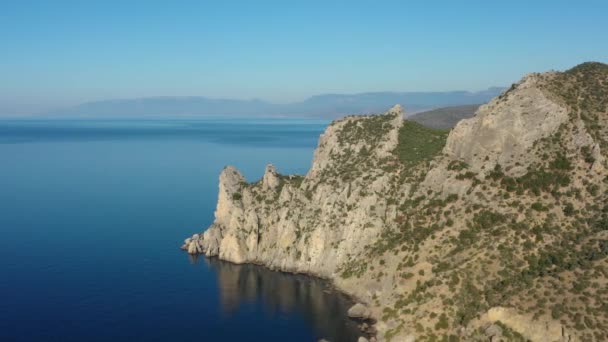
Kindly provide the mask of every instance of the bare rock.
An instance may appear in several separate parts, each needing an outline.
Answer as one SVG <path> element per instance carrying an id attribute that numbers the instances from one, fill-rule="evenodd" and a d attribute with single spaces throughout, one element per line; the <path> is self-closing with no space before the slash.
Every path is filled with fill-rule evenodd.
<path id="1" fill-rule="evenodd" d="M 526 338 L 533 341 L 561 341 L 564 334 L 562 325 L 556 321 L 546 320 L 536 321 L 529 315 L 522 314 L 513 308 L 493 307 L 482 317 L 491 322 L 501 321 L 505 325 L 524 336 Z M 499 330 L 492 327 L 491 332 L 496 332 Z"/>
<path id="2" fill-rule="evenodd" d="M 275 166 L 269 163 L 266 167 L 264 175 L 262 181 L 263 188 L 266 190 L 274 189 L 278 187 L 281 181 L 277 173 Z"/>
<path id="3" fill-rule="evenodd" d="M 495 324 L 491 324 L 485 328 L 485 332 L 486 336 L 491 338 L 495 337 L 499 337 L 502 336 L 503 331 L 501 327 Z"/>
<path id="4" fill-rule="evenodd" d="M 242 186 L 245 182 L 245 179 L 238 170 L 233 167 L 228 166 L 220 173 L 218 200 L 215 213 L 215 223 L 227 226 L 232 224 L 231 220 L 236 215 L 240 215 L 242 210 L 239 210 L 239 204 L 237 203 L 242 196 Z"/>
<path id="5" fill-rule="evenodd" d="M 198 253 L 197 248 L 197 244 L 192 242 L 188 245 L 187 252 L 190 254 L 196 254 Z"/>
<path id="6" fill-rule="evenodd" d="M 530 74 L 519 83 L 510 91 L 487 104 L 480 107 L 473 118 L 462 120 L 457 125 L 450 133 L 443 152 L 457 160 L 462 160 L 469 164 L 472 170 L 478 172 L 484 172 L 491 171 L 496 163 L 501 164 L 504 170 L 511 166 L 511 175 L 520 175 L 525 173 L 530 161 L 527 152 L 535 142 L 554 133 L 562 123 L 568 120 L 568 108 L 552 100 L 538 85 L 540 79 L 538 74 Z"/>
<path id="7" fill-rule="evenodd" d="M 370 310 L 364 305 L 360 303 L 357 303 L 350 308 L 347 313 L 349 317 L 357 319 L 368 319 L 372 318 L 372 314 Z"/>

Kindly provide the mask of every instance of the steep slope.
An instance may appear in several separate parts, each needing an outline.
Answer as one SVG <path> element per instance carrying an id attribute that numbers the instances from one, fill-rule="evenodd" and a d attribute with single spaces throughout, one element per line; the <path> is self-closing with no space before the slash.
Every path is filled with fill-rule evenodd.
<path id="1" fill-rule="evenodd" d="M 425 126 L 437 129 L 452 129 L 457 123 L 463 119 L 471 118 L 480 106 L 479 104 L 474 104 L 472 105 L 454 106 L 434 109 L 429 111 L 421 112 L 407 118 L 410 120 L 419 123 Z"/>
<path id="2" fill-rule="evenodd" d="M 275 269 L 313 274 L 332 279 L 338 287 L 367 303 L 377 321 L 378 339 L 395 341 L 428 340 L 497 340 L 570 341 L 608 339 L 608 175 L 606 158 L 608 131 L 608 66 L 598 63 L 586 63 L 565 72 L 531 74 L 477 111 L 474 117 L 462 121 L 450 132 L 432 129 L 402 119 L 403 113 L 398 106 L 379 116 L 348 117 L 331 124 L 320 139 L 312 166 L 307 176 L 281 176 L 269 165 L 261 181 L 249 185 L 235 168 L 227 167 L 220 176 L 220 190 L 214 224 L 207 231 L 186 240 L 183 248 L 192 253 L 201 253 L 238 263 L 259 263 Z"/>

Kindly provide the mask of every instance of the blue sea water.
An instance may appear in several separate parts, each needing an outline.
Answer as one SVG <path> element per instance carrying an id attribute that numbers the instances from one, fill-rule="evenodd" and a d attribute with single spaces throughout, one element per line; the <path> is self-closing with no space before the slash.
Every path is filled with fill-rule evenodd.
<path id="1" fill-rule="evenodd" d="M 250 180 L 260 179 L 266 163 L 273 162 L 281 173 L 305 173 L 310 165 L 313 150 L 326 122 L 306 120 L 209 120 L 36 121 L 32 120 L 0 121 L 0 341 L 313 341 L 324 338 L 334 341 L 354 341 L 358 336 L 356 324 L 345 317 L 350 301 L 323 281 L 305 276 L 273 272 L 258 266 L 231 264 L 214 259 L 191 257 L 178 249 L 185 237 L 202 230 L 212 222 L 217 194 L 219 173 L 225 165 L 235 165 Z"/>

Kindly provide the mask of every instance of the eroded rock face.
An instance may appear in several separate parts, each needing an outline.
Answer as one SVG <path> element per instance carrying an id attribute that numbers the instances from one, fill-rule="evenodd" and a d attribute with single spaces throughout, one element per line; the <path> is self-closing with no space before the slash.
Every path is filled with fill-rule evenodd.
<path id="1" fill-rule="evenodd" d="M 565 331 L 562 325 L 558 322 L 551 320 L 535 320 L 529 315 L 519 313 L 516 309 L 499 307 L 495 307 L 490 309 L 482 319 L 492 322 L 501 322 L 531 341 L 562 342 L 566 342 L 571 340 L 569 335 Z M 488 336 L 495 336 L 497 341 L 502 335 L 502 329 L 493 324 L 484 330 Z"/>
<path id="2" fill-rule="evenodd" d="M 332 123 L 320 137 L 311 168 L 306 176 L 283 176 L 270 164 L 259 182 L 248 184 L 238 170 L 227 166 L 220 175 L 218 202 L 213 225 L 202 234 L 186 239 L 182 248 L 190 253 L 214 256 L 236 263 L 257 263 L 277 270 L 306 273 L 332 279 L 339 288 L 366 303 L 351 309 L 356 317 L 377 320 L 378 340 L 407 341 L 432 338 L 428 332 L 457 336 L 462 340 L 488 339 L 501 340 L 508 329 L 534 341 L 576 341 L 575 332 L 546 313 L 531 316 L 518 308 L 536 300 L 531 291 L 512 290 L 510 280 L 525 272 L 535 275 L 530 289 L 540 288 L 559 297 L 571 290 L 574 273 L 557 283 L 534 263 L 542 253 L 551 253 L 573 240 L 590 242 L 580 249 L 597 248 L 596 241 L 606 240 L 593 229 L 602 212 L 585 211 L 606 202 L 608 177 L 603 126 L 608 107 L 599 117 L 599 124 L 591 122 L 548 88 L 561 73 L 530 74 L 500 97 L 481 107 L 473 118 L 462 121 L 452 130 L 439 153 L 421 158 L 416 151 L 427 151 L 425 144 L 437 144 L 436 135 L 423 133 L 420 127 L 404 125 L 402 107 L 396 106 L 383 115 L 347 117 Z M 402 142 L 408 133 L 420 140 L 409 152 Z M 604 254 L 601 242 L 592 257 Z M 577 228 L 576 238 L 565 238 Z M 573 295 L 576 305 L 587 306 Z M 583 229 L 580 221 L 593 228 Z"/>
<path id="3" fill-rule="evenodd" d="M 242 187 L 246 183 L 245 179 L 238 170 L 233 167 L 229 166 L 220 173 L 218 200 L 215 213 L 215 224 L 228 226 L 232 224 L 239 224 L 232 221 L 242 215 L 242 209 L 238 201 L 234 200 L 242 195 Z"/>
<path id="4" fill-rule="evenodd" d="M 360 303 L 357 303 L 349 309 L 347 313 L 349 317 L 357 319 L 362 319 L 364 320 L 372 318 L 372 314 L 370 310 L 364 305 Z"/>
<path id="5" fill-rule="evenodd" d="M 276 189 L 279 185 L 281 181 L 277 173 L 276 169 L 273 165 L 269 164 L 268 166 L 267 164 L 265 171 L 262 181 L 262 185 L 265 190 L 271 190 Z"/>
<path id="6" fill-rule="evenodd" d="M 512 167 L 510 173 L 514 175 L 522 175 L 533 158 L 527 155 L 529 150 L 535 142 L 554 133 L 561 124 L 568 120 L 568 109 L 563 105 L 549 98 L 545 92 L 538 87 L 539 79 L 539 74 L 531 74 L 526 77 L 511 90 L 487 104 L 480 107 L 473 118 L 461 120 L 449 135 L 444 152 L 453 158 L 463 160 L 475 171 L 484 173 L 490 171 L 497 163 L 502 165 L 506 168 Z"/>
<path id="7" fill-rule="evenodd" d="M 377 236 L 382 226 L 380 215 L 383 211 L 382 194 L 388 187 L 386 176 L 380 176 L 370 185 L 358 179 L 353 182 L 346 182 L 334 176 L 326 175 L 338 168 L 339 158 L 347 151 L 360 151 L 366 147 L 371 155 L 366 158 L 380 159 L 391 155 L 397 144 L 398 131 L 402 123 L 403 112 L 400 106 L 396 106 L 382 116 L 369 117 L 381 120 L 384 127 L 381 135 L 377 136 L 373 150 L 364 140 L 341 141 L 339 133 L 346 124 L 359 124 L 360 117 L 352 117 L 332 124 L 321 137 L 311 170 L 306 177 L 282 178 L 273 165 L 268 165 L 261 182 L 256 184 L 247 184 L 241 174 L 232 167 L 225 167 L 220 176 L 218 200 L 214 223 L 202 236 L 192 237 L 185 248 L 190 252 L 216 255 L 225 260 L 237 263 L 250 262 L 261 263 L 277 269 L 299 272 L 311 273 L 325 277 L 333 277 L 339 265 L 349 260 L 350 255 L 361 252 L 367 243 Z"/>

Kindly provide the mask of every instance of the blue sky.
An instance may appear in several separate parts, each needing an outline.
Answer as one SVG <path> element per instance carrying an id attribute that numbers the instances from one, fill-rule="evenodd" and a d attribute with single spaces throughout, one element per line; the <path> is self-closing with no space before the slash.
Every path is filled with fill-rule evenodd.
<path id="1" fill-rule="evenodd" d="M 323 93 L 352 93 L 374 91 L 478 90 L 497 85 L 509 85 L 528 72 L 567 68 L 589 59 L 608 63 L 608 1 L 287 1 L 23 1 L 0 1 L 0 114 L 20 114 L 47 110 L 93 100 L 167 95 L 241 98 L 259 98 L 275 102 L 288 102 Z"/>

